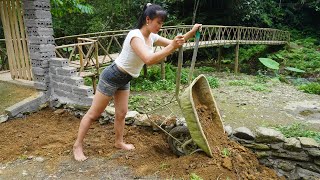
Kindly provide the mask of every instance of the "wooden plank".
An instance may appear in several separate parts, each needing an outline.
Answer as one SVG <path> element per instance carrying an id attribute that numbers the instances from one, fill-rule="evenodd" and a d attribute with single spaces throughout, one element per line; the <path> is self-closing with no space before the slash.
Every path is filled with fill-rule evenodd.
<path id="1" fill-rule="evenodd" d="M 17 48 L 18 52 L 16 52 L 17 56 L 19 56 L 19 61 L 18 63 L 20 64 L 21 74 L 20 79 L 27 79 L 26 72 L 25 64 L 23 54 L 23 52 L 21 40 L 21 36 L 18 24 L 17 11 L 17 6 L 16 1 L 12 1 L 12 8 L 13 22 L 15 29 L 15 35 L 17 39 L 16 38 L 17 44 Z"/>
<path id="2" fill-rule="evenodd" d="M 26 70 L 27 80 L 32 80 L 31 65 L 30 66 L 29 52 L 25 30 L 24 22 L 23 21 L 23 16 L 22 9 L 20 5 L 21 2 L 18 0 L 16 0 L 17 5 L 17 9 L 19 21 L 20 30 L 22 43 L 23 49 L 23 53 L 25 66 Z"/>
<path id="3" fill-rule="evenodd" d="M 10 0 L 8 2 L 8 6 L 9 22 L 11 23 L 9 23 L 11 27 L 11 34 L 13 43 L 14 55 L 18 53 L 18 47 L 17 38 L 15 32 L 14 18 L 13 16 L 12 1 Z M 22 73 L 21 70 L 20 61 L 19 57 L 15 56 L 14 63 L 16 64 L 16 68 L 18 73 L 16 74 L 18 74 L 17 78 L 21 78 Z"/>
<path id="4" fill-rule="evenodd" d="M 10 21 L 8 11 L 8 1 L 6 0 L 4 1 L 3 2 L 3 12 L 2 16 L 4 20 L 2 22 L 5 28 L 6 36 L 6 41 L 8 44 L 7 49 L 8 49 L 7 51 L 9 63 L 9 67 L 11 64 L 11 75 L 12 79 L 15 79 L 18 75 L 18 74 L 15 62 L 14 52 L 12 39 L 10 25 Z"/>
<path id="5" fill-rule="evenodd" d="M 5 37 L 7 37 L 7 39 L 4 39 L 6 44 L 8 59 L 9 63 L 9 67 L 11 74 L 12 79 L 14 79 L 14 75 L 15 73 L 13 69 L 12 60 L 12 54 L 10 53 L 11 45 L 10 45 L 8 37 L 9 37 L 8 30 L 7 24 L 8 20 L 6 21 L 7 18 L 5 16 L 4 9 L 6 5 L 4 1 L 0 1 L 0 15 L 3 26 L 4 32 Z"/>

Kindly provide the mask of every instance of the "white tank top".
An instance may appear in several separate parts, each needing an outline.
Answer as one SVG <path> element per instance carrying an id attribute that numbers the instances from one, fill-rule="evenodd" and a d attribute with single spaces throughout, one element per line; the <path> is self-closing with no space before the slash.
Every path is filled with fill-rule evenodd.
<path id="1" fill-rule="evenodd" d="M 153 53 L 153 44 L 159 39 L 159 35 L 151 33 L 150 36 L 151 42 L 151 46 L 147 45 L 141 32 L 139 29 L 134 29 L 129 32 L 125 39 L 122 50 L 119 56 L 116 58 L 115 63 L 133 77 L 136 78 L 139 76 L 140 72 L 143 67 L 144 63 L 140 58 L 134 51 L 131 46 L 130 42 L 133 37 L 137 37 L 141 39 L 145 43 L 142 45 L 147 46 L 147 47 L 150 53 Z"/>

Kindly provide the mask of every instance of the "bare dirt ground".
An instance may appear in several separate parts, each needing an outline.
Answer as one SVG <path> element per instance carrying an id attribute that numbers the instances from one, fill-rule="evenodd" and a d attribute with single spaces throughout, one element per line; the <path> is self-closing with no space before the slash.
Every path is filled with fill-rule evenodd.
<path id="1" fill-rule="evenodd" d="M 0 114 L 4 114 L 5 108 L 6 108 L 24 99 L 37 93 L 35 89 L 10 83 L 4 82 L 5 81 L 0 81 L 0 93 L 1 91 L 0 100 Z"/>
<path id="2" fill-rule="evenodd" d="M 214 158 L 209 158 L 203 153 L 197 153 L 189 156 L 177 157 L 169 149 L 165 134 L 161 132 L 155 132 L 150 128 L 131 126 L 126 126 L 125 141 L 135 144 L 136 150 L 127 152 L 113 148 L 114 139 L 113 124 L 109 124 L 102 126 L 97 122 L 93 123 L 86 138 L 85 153 L 90 157 L 87 161 L 79 163 L 72 159 L 72 146 L 75 140 L 80 120 L 67 111 L 55 111 L 51 109 L 45 109 L 21 119 L 16 119 L 0 124 L 0 179 L 180 179 L 188 179 L 193 172 L 204 179 L 279 179 L 273 171 L 258 164 L 257 160 L 249 150 L 226 139 L 223 146 L 216 150 Z M 319 130 L 319 122 L 317 112 L 317 102 L 320 102 L 320 96 L 307 94 L 298 91 L 292 86 L 280 83 L 272 83 L 267 87 L 272 91 L 268 92 L 254 91 L 247 86 L 228 86 L 230 80 L 244 79 L 250 82 L 252 77 L 243 75 L 239 76 L 227 75 L 223 74 L 224 78 L 219 78 L 221 86 L 212 91 L 217 102 L 225 124 L 230 124 L 233 128 L 244 126 L 251 128 L 263 125 L 288 124 L 295 122 L 310 122 L 313 128 Z M 152 98 L 160 97 L 160 99 L 171 98 L 168 94 L 142 93 L 145 96 Z M 222 156 L 221 151 L 223 147 L 228 148 L 233 155 L 228 157 Z M 306 115 L 302 113 L 307 108 L 315 109 L 314 113 Z M 131 93 L 134 96 L 141 93 Z M 1 96 L 5 95 L 1 90 Z M 155 102 L 150 101 L 149 105 Z M 215 75 L 219 77 L 220 73 Z"/>

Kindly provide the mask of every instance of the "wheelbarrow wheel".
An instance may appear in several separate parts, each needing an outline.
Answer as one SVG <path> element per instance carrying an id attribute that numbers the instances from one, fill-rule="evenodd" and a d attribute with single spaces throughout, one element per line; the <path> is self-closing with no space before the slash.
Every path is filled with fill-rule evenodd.
<path id="1" fill-rule="evenodd" d="M 182 156 L 187 155 L 196 150 L 197 149 L 197 145 L 190 139 L 192 139 L 189 131 L 187 127 L 185 126 L 178 126 L 174 128 L 168 133 L 174 137 L 180 141 L 178 141 L 176 140 L 170 136 L 168 136 L 168 143 L 170 148 L 173 152 L 175 154 L 179 156 Z M 187 142 L 188 141 L 190 142 Z"/>

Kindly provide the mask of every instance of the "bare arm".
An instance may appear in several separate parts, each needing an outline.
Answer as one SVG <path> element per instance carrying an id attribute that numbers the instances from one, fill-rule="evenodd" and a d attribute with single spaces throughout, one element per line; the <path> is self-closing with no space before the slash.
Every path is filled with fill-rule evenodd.
<path id="1" fill-rule="evenodd" d="M 165 41 L 161 41 L 160 39 L 160 45 L 162 42 L 164 44 L 169 43 L 162 49 L 161 50 L 154 53 L 150 53 L 148 49 L 149 48 L 145 46 L 143 40 L 137 37 L 132 38 L 130 44 L 132 48 L 135 52 L 145 64 L 149 65 L 156 64 L 163 60 L 163 59 L 169 55 L 182 45 L 185 42 L 183 36 L 179 35 L 181 36 L 176 36 L 174 40 Z"/>
<path id="2" fill-rule="evenodd" d="M 200 28 L 201 28 L 202 24 L 195 24 L 192 29 L 185 34 L 184 35 L 185 41 L 186 41 L 192 37 L 195 36 L 196 31 Z"/>

